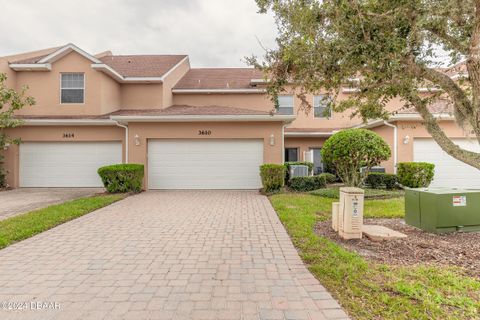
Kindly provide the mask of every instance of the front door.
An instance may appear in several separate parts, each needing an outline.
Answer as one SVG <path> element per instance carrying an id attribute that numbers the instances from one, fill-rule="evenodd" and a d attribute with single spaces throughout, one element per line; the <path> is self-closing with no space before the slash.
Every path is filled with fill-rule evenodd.
<path id="1" fill-rule="evenodd" d="M 323 172 L 324 172 L 324 168 L 321 155 L 321 148 L 312 148 L 311 151 L 313 152 L 314 174 L 319 174 Z"/>

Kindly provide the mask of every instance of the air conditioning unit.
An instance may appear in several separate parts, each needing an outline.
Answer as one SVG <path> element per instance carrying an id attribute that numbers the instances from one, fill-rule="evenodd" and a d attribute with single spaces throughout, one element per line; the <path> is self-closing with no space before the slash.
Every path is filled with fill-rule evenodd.
<path id="1" fill-rule="evenodd" d="M 304 165 L 290 165 L 290 173 L 289 171 L 290 178 L 298 177 L 302 177 L 309 176 L 309 170 L 308 166 Z"/>

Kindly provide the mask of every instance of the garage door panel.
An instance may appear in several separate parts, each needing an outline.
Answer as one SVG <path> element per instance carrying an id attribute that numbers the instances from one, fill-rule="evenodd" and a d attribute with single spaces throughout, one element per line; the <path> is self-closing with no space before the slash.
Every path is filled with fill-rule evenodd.
<path id="1" fill-rule="evenodd" d="M 480 188 L 480 170 L 470 166 L 452 157 L 442 150 L 440 146 L 432 139 L 414 139 L 414 161 L 421 162 L 429 162 L 435 164 L 435 175 L 431 185 L 431 187 L 457 187 Z M 480 152 L 480 145 L 474 139 L 452 139 L 453 142 L 464 149 L 476 152 Z"/>
<path id="2" fill-rule="evenodd" d="M 20 187 L 101 187 L 102 183 L 97 173 L 98 168 L 105 165 L 113 164 L 122 162 L 122 146 L 120 142 L 27 142 L 20 145 Z"/>
<path id="3" fill-rule="evenodd" d="M 260 187 L 259 167 L 263 162 L 263 140 L 238 139 L 230 140 L 211 139 L 207 140 L 177 139 L 159 139 L 149 141 L 148 145 L 149 153 L 149 188 L 154 189 L 251 189 Z"/>

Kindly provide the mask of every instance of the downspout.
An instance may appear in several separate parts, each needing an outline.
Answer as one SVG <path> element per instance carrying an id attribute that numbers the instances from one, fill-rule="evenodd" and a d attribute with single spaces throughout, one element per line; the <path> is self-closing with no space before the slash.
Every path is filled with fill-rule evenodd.
<path id="1" fill-rule="evenodd" d="M 125 129 L 125 163 L 128 163 L 128 156 L 129 148 L 128 149 L 129 142 L 128 144 L 129 138 L 129 134 L 128 127 L 127 125 L 123 125 L 121 124 L 117 121 L 115 121 L 116 125 Z"/>
<path id="2" fill-rule="evenodd" d="M 285 162 L 285 140 L 284 142 L 285 136 L 284 137 L 285 131 L 285 127 L 288 125 L 284 124 L 282 126 L 282 148 L 281 152 L 282 156 L 282 164 L 286 163 Z"/>
<path id="3" fill-rule="evenodd" d="M 398 147 L 398 134 L 397 130 L 398 130 L 397 126 L 390 123 L 386 121 L 384 121 L 384 124 L 389 127 L 393 128 L 394 132 L 393 151 L 394 172 L 395 175 L 397 172 L 397 165 L 398 157 L 397 159 Z"/>

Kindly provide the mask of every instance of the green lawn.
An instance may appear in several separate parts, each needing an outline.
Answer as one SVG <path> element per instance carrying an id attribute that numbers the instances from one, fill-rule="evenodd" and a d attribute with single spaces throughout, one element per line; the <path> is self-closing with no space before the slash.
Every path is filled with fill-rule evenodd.
<path id="1" fill-rule="evenodd" d="M 458 269 L 423 266 L 413 267 L 397 267 L 373 263 L 325 238 L 316 235 L 313 231 L 317 221 L 328 219 L 331 209 L 331 203 L 336 200 L 305 194 L 277 194 L 269 198 L 303 259 L 313 274 L 327 287 L 354 319 L 480 319 L 480 281 L 463 275 Z M 387 216 L 399 216 L 403 215 L 402 199 L 366 200 L 365 216 L 386 216 L 385 210 L 389 212 Z"/>
<path id="2" fill-rule="evenodd" d="M 0 222 L 0 249 L 1 249 L 11 244 L 28 238 L 66 222 L 108 205 L 122 199 L 126 196 L 122 194 L 114 194 L 112 195 L 105 195 L 83 198 L 74 200 L 60 204 L 51 206 L 7 219 Z"/>

